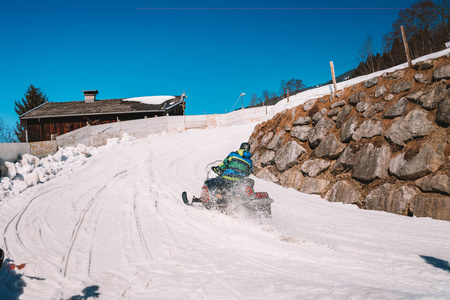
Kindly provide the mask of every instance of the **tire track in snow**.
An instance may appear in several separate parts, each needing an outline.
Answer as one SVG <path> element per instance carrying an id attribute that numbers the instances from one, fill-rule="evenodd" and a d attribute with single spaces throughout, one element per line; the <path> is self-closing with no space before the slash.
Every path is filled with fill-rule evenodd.
<path id="1" fill-rule="evenodd" d="M 146 250 L 152 260 L 154 260 L 155 256 L 155 255 L 149 246 L 144 233 L 142 223 L 141 225 L 140 215 L 137 202 L 136 188 L 136 186 L 134 190 L 135 192 L 133 196 L 134 200 L 134 207 L 133 205 L 136 225 L 138 230 L 139 237 L 142 244 Z"/>
<path id="2" fill-rule="evenodd" d="M 8 232 L 12 223 L 16 220 L 14 228 L 14 233 L 16 237 L 16 239 L 20 244 L 21 246 L 26 248 L 28 249 L 24 244 L 20 236 L 19 224 L 21 221 L 25 213 L 31 205 L 33 203 L 38 199 L 55 190 L 61 189 L 65 187 L 66 186 L 61 186 L 63 187 L 56 187 L 40 194 L 30 200 L 25 207 L 18 212 L 7 224 L 3 233 L 4 245 L 6 253 L 10 253 L 10 252 L 7 240 Z M 61 193 L 57 198 L 58 198 L 65 193 Z M 43 198 L 44 200 L 47 198 Z"/>
<path id="3" fill-rule="evenodd" d="M 61 267 L 60 274 L 61 272 L 65 278 L 67 274 L 67 271 L 70 260 L 72 250 L 78 237 L 78 236 L 80 229 L 84 222 L 86 215 L 104 190 L 107 186 L 106 184 L 100 188 L 94 196 L 89 202 L 82 214 L 76 225 L 76 227 L 72 234 L 70 245 L 67 252 L 66 253 L 63 258 L 62 269 Z"/>

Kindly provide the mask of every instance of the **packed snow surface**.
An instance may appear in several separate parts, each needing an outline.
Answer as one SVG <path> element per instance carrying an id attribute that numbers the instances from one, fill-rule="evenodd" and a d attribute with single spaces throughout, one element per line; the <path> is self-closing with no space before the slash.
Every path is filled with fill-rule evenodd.
<path id="1" fill-rule="evenodd" d="M 105 146 L 90 150 L 91 155 L 62 165 L 60 159 L 53 160 L 61 169 L 52 179 L 30 187 L 17 195 L 12 193 L 0 202 L 0 247 L 5 250 L 7 260 L 0 272 L 0 299 L 85 299 L 90 296 L 106 299 L 313 299 L 321 298 L 346 299 L 448 298 L 450 294 L 450 222 L 423 218 L 407 217 L 376 211 L 360 210 L 356 206 L 328 202 L 317 196 L 306 194 L 255 178 L 255 191 L 267 191 L 274 200 L 271 219 L 253 218 L 239 211 L 232 215 L 184 205 L 181 200 L 181 192 L 186 190 L 190 196 L 199 194 L 206 172 L 206 164 L 225 157 L 250 136 L 255 124 L 248 124 L 149 136 L 139 141 L 130 137 L 112 140 Z M 27 263 L 23 270 L 9 268 L 13 264 Z M 67 151 L 76 155 L 77 151 Z"/>
<path id="2" fill-rule="evenodd" d="M 134 101 L 146 104 L 152 104 L 156 105 L 164 103 L 164 102 L 175 98 L 174 96 L 143 96 L 145 97 L 141 97 L 127 98 L 122 100 L 125 101 Z"/>

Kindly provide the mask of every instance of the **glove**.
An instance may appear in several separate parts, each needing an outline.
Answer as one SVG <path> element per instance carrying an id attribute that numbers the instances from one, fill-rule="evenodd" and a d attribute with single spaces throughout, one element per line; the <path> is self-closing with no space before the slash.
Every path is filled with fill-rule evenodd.
<path id="1" fill-rule="evenodd" d="M 210 169 L 212 169 L 212 171 L 219 175 L 221 175 L 223 173 L 222 169 L 218 166 L 214 166 Z"/>

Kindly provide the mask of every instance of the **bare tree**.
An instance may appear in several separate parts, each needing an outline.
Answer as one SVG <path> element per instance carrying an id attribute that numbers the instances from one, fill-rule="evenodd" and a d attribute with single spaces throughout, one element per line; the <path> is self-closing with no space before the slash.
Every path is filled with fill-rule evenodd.
<path id="1" fill-rule="evenodd" d="M 400 11 L 398 17 L 393 24 L 392 32 L 389 33 L 388 36 L 392 43 L 395 39 L 401 40 L 400 26 L 404 26 L 412 56 L 415 58 L 432 52 L 436 50 L 433 44 L 433 38 L 434 34 L 439 28 L 443 26 L 442 20 L 438 19 L 439 13 L 439 8 L 432 0 L 420 0 L 409 7 Z"/>
<path id="2" fill-rule="evenodd" d="M 367 74 L 375 72 L 374 59 L 374 54 L 373 39 L 372 34 L 367 34 L 366 38 L 363 43 L 361 48 L 358 53 L 359 58 L 363 64 L 364 73 Z"/>
<path id="3" fill-rule="evenodd" d="M 258 97 L 256 93 L 254 93 L 251 95 L 251 99 L 249 103 L 249 106 L 256 106 L 258 102 Z"/>
<path id="4" fill-rule="evenodd" d="M 262 93 L 262 98 L 261 98 L 264 103 L 269 102 L 271 99 L 271 94 L 268 90 L 264 90 Z"/>
<path id="5" fill-rule="evenodd" d="M 450 41 L 450 0 L 441 0 L 436 3 L 437 18 L 438 20 L 442 25 L 443 26 L 440 26 L 438 31 L 436 35 L 437 40 L 436 43 L 439 44 L 445 44 L 445 43 Z"/>
<path id="6" fill-rule="evenodd" d="M 283 80 L 281 81 L 279 94 L 282 98 L 287 96 L 287 90 L 289 90 L 290 95 L 292 95 L 296 94 L 302 90 L 305 86 L 302 80 L 300 79 L 291 79 L 287 81 Z"/>
<path id="7" fill-rule="evenodd" d="M 0 118 L 0 143 L 13 143 L 17 141 L 16 138 L 15 134 L 14 129 L 12 126 L 8 126 L 2 118 Z"/>

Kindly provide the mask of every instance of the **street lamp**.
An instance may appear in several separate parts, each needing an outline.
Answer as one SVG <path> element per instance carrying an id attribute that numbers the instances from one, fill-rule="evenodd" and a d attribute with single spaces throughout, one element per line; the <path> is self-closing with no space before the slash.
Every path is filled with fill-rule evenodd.
<path id="1" fill-rule="evenodd" d="M 242 109 L 244 109 L 243 104 L 242 96 L 243 96 L 247 93 L 242 93 L 240 94 L 241 102 Z"/>

